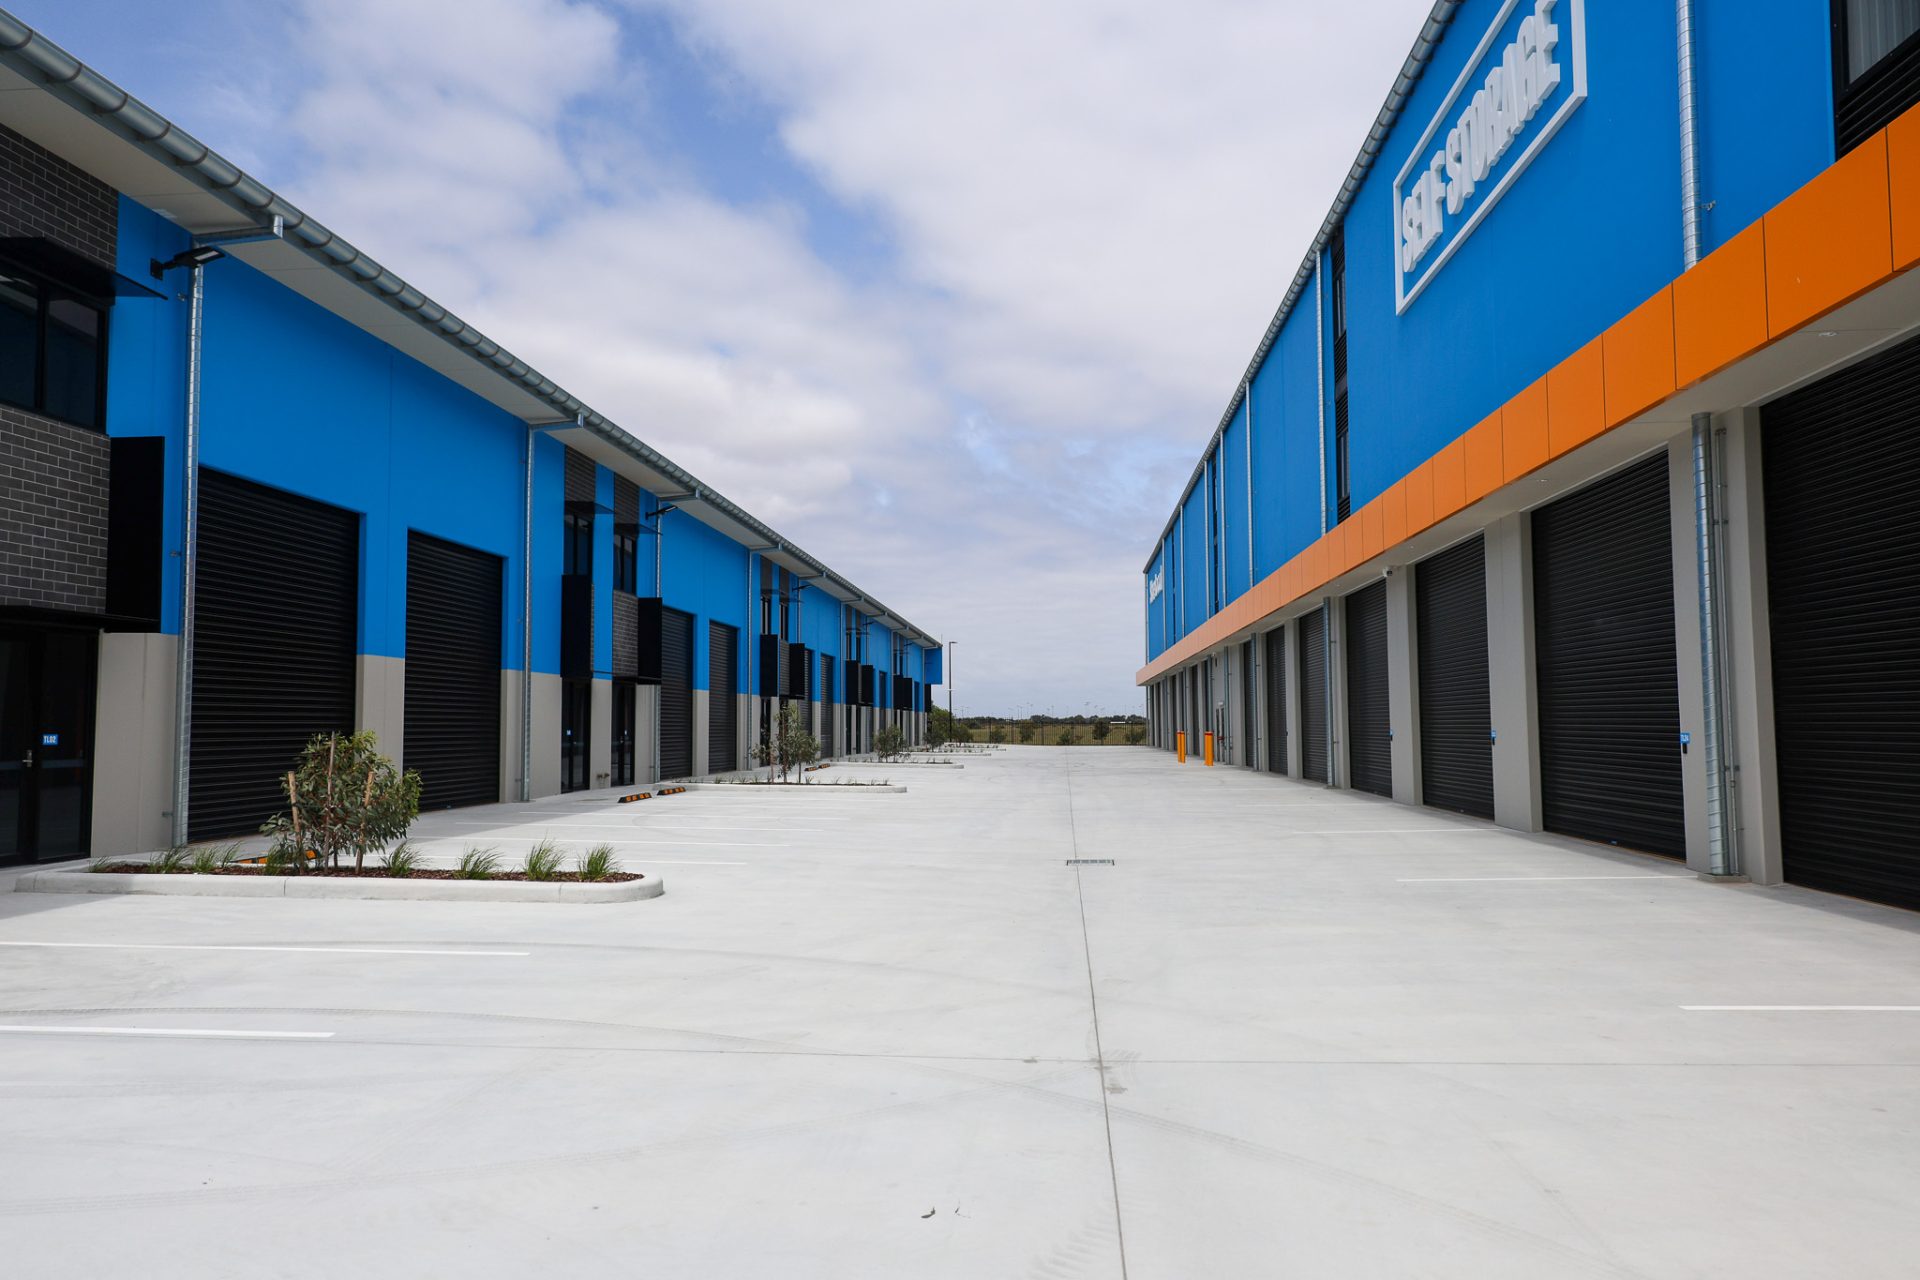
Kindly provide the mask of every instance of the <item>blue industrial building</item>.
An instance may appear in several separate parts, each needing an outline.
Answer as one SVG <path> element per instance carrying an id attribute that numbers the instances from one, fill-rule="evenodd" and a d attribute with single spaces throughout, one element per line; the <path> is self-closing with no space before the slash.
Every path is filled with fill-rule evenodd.
<path id="1" fill-rule="evenodd" d="M 47 40 L 0 10 L 0 625 L 0 862 L 128 852 L 252 832 L 277 806 L 277 777 L 311 733 L 371 727 L 387 752 L 423 774 L 426 807 L 482 803 L 741 769 L 783 704 L 799 704 L 830 755 L 862 751 L 888 725 L 919 739 L 941 667 L 939 643 L 859 588 Z"/>
<path id="2" fill-rule="evenodd" d="M 1609 0 L 1463 0 L 1436 4 L 1256 350 L 1143 569 L 1144 685 L 1156 745 L 1202 757 L 1205 734 L 1227 763 L 1682 859 L 1702 874 L 1807 886 L 1917 907 L 1920 889 L 1920 503 L 1920 158 L 1920 6 L 1895 0 Z"/>

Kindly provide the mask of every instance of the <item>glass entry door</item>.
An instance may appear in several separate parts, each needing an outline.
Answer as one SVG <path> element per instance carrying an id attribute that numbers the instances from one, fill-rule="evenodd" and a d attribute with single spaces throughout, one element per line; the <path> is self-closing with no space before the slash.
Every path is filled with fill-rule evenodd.
<path id="1" fill-rule="evenodd" d="M 0 628 L 0 863 L 84 857 L 88 847 L 91 745 L 97 642 L 95 633 L 52 629 Z"/>

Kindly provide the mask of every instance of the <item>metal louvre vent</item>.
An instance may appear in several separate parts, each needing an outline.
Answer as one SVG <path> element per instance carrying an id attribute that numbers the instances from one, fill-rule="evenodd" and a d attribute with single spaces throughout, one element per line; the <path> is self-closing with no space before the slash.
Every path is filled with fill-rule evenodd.
<path id="1" fill-rule="evenodd" d="M 360 519 L 358 514 L 212 471 L 201 472 L 188 820 L 190 840 L 249 835 L 285 805 L 280 779 L 313 734 L 353 731 Z"/>
<path id="2" fill-rule="evenodd" d="M 1264 637 L 1267 723 L 1265 737 L 1267 754 L 1266 767 L 1269 771 L 1284 774 L 1287 769 L 1287 733 L 1285 627 L 1269 631 Z"/>
<path id="3" fill-rule="evenodd" d="M 1391 718 L 1389 693 L 1386 583 L 1383 579 L 1345 597 L 1347 680 L 1346 710 L 1351 787 L 1387 797 L 1392 795 Z"/>
<path id="4" fill-rule="evenodd" d="M 410 530 L 408 538 L 406 648 L 403 755 L 406 767 L 421 773 L 423 810 L 496 802 L 500 797 L 500 706 L 503 562 L 501 558 Z"/>
<path id="5" fill-rule="evenodd" d="M 1417 564 L 1414 579 L 1423 802 L 1432 806 L 1487 818 L 1494 817 L 1493 760 L 1484 539 L 1477 535 Z"/>
<path id="6" fill-rule="evenodd" d="M 1532 513 L 1541 776 L 1545 827 L 1552 831 L 1675 856 L 1685 855 L 1667 463 L 1664 452 Z"/>
<path id="7" fill-rule="evenodd" d="M 686 777 L 693 773 L 692 727 L 693 616 L 664 606 L 660 611 L 661 664 L 659 761 L 662 779 Z"/>
<path id="8" fill-rule="evenodd" d="M 1920 909 L 1920 673 L 1920 431 L 1920 342 L 1910 342 L 1767 406 L 1763 413 L 1764 483 L 1778 788 L 1785 878 L 1793 883 Z"/>
<path id="9" fill-rule="evenodd" d="M 738 630 L 730 625 L 709 621 L 708 707 L 708 758 L 706 767 L 711 772 L 725 772 L 738 768 Z"/>
<path id="10" fill-rule="evenodd" d="M 1326 621 L 1324 610 L 1316 610 L 1300 618 L 1299 626 L 1300 651 L 1299 692 L 1301 709 L 1302 757 L 1302 774 L 1307 780 L 1327 782 L 1329 753 L 1328 735 Z"/>

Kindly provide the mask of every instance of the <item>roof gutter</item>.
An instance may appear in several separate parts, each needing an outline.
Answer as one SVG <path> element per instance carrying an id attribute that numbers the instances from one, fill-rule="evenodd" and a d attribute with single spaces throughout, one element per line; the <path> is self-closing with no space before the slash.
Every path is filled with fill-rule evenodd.
<path id="1" fill-rule="evenodd" d="M 699 502 L 794 558 L 849 595 L 865 598 L 852 584 L 560 386 L 143 103 L 8 12 L 0 8 L 0 62 L 45 86 L 48 92 L 190 180 L 263 228 L 282 222 L 286 242 L 373 295 L 464 354 L 647 467 L 677 483 Z M 898 620 L 919 643 L 937 648 L 940 642 L 867 597 L 867 602 Z"/>
<path id="2" fill-rule="evenodd" d="M 1421 77 L 1462 0 L 1437 0 L 1333 203 L 1234 392 L 1174 509 L 1177 514 L 1203 473 L 1207 456 L 1214 450 L 1265 361 L 1281 329 L 1313 275 L 1320 255 L 1341 222 Z M 1172 527 L 1176 518 L 1170 515 L 1142 571 L 1149 571 Z"/>

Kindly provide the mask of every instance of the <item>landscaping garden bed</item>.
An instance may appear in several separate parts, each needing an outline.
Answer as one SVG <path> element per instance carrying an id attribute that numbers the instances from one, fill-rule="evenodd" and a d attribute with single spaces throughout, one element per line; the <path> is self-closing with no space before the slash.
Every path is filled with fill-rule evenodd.
<path id="1" fill-rule="evenodd" d="M 524 871 L 493 872 L 483 877 L 464 875 L 453 869 L 432 868 L 414 869 L 401 876 L 392 875 L 385 867 L 352 868 L 348 867 L 313 869 L 295 872 L 268 869 L 263 866 L 242 864 L 201 871 L 188 866 L 158 869 L 136 860 L 98 864 L 88 869 L 93 874 L 194 875 L 344 879 L 413 880 L 476 880 L 530 883 L 621 883 L 645 879 L 642 873 L 614 872 L 588 877 L 579 872 L 563 871 L 535 878 Z"/>

